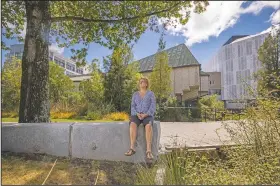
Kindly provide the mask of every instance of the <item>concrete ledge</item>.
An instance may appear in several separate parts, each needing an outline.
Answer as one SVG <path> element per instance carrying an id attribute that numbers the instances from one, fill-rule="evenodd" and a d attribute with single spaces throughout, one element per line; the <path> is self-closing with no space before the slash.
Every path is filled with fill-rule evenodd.
<path id="1" fill-rule="evenodd" d="M 136 154 L 130 157 L 124 156 L 124 153 L 129 149 L 129 127 L 128 122 L 112 122 L 110 123 L 77 123 L 73 124 L 69 123 L 61 123 L 17 124 L 2 125 L 2 151 L 33 153 L 44 153 L 59 156 L 66 156 L 78 158 L 101 160 L 124 161 L 137 163 L 146 161 L 145 158 L 146 147 L 145 134 L 143 125 L 138 126 L 138 135 L 136 145 Z M 155 160 L 159 154 L 160 130 L 160 124 L 157 120 L 153 126 L 153 138 L 152 149 Z"/>
<path id="2" fill-rule="evenodd" d="M 72 123 L 63 123 L 59 124 L 43 123 L 38 124 L 34 123 L 28 123 L 26 124 L 2 125 L 2 151 L 20 152 L 31 153 L 44 153 L 57 156 L 68 156 L 69 152 L 68 153 L 69 143 L 69 127 Z"/>
<path id="3" fill-rule="evenodd" d="M 123 155 L 128 150 L 130 145 L 129 132 L 129 126 L 127 122 L 121 122 L 117 123 L 115 122 L 113 123 L 108 123 L 80 124 L 76 124 L 73 126 L 72 145 L 72 156 L 78 158 L 92 159 L 101 160 L 115 160 L 138 163 L 141 162 L 145 162 L 146 152 L 146 144 L 145 133 L 143 125 L 138 126 L 138 132 L 136 144 L 136 154 L 129 157 Z M 154 122 L 153 129 L 153 137 L 152 150 L 153 154 L 156 159 L 159 153 L 160 129 L 160 122 Z"/>

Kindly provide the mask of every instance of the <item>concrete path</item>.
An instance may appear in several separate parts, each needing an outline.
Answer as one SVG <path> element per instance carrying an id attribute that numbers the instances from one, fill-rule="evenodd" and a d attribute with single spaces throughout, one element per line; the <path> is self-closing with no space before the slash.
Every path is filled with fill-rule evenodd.
<path id="1" fill-rule="evenodd" d="M 180 147 L 189 146 L 203 146 L 216 145 L 220 145 L 224 142 L 230 143 L 229 135 L 223 127 L 223 123 L 226 123 L 231 125 L 234 124 L 234 121 L 225 121 L 227 122 L 161 122 L 161 140 L 160 138 L 161 149 L 163 150 L 167 147 L 175 147 L 182 146 Z M 220 135 L 220 140 L 219 138 Z"/>

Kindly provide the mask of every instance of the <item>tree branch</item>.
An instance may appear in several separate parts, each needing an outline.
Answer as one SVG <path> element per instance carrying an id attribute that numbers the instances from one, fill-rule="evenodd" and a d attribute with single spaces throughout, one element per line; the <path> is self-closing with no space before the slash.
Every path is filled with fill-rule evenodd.
<path id="1" fill-rule="evenodd" d="M 181 2 L 175 4 L 175 5 L 163 10 L 157 11 L 143 15 L 139 15 L 137 16 L 124 18 L 118 19 L 114 19 L 110 20 L 106 19 L 91 19 L 82 17 L 72 16 L 56 17 L 52 17 L 51 20 L 52 23 L 56 22 L 67 21 L 77 21 L 90 23 L 91 22 L 108 23 L 114 23 L 126 21 L 130 21 L 135 19 L 147 17 L 154 15 L 156 15 L 162 13 L 167 12 L 178 6 L 180 3 Z"/>

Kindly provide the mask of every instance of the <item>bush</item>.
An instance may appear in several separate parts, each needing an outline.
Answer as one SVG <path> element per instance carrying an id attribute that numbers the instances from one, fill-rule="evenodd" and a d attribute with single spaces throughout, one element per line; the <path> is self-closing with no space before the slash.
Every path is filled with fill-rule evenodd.
<path id="1" fill-rule="evenodd" d="M 18 113 L 16 112 L 2 112 L 1 115 L 2 118 L 17 118 L 18 117 Z"/>
<path id="2" fill-rule="evenodd" d="M 75 112 L 51 112 L 50 115 L 51 113 L 51 118 L 54 119 L 71 119 L 75 117 L 76 115 L 77 117 L 77 113 Z"/>
<path id="3" fill-rule="evenodd" d="M 93 112 L 88 112 L 86 116 L 85 115 L 85 119 L 90 120 L 98 120 L 102 118 L 102 115 L 100 111 L 97 111 Z"/>
<path id="4" fill-rule="evenodd" d="M 108 120 L 119 121 L 128 121 L 129 119 L 129 115 L 127 113 L 123 112 L 114 112 L 116 113 L 107 114 L 104 118 L 104 120 Z"/>

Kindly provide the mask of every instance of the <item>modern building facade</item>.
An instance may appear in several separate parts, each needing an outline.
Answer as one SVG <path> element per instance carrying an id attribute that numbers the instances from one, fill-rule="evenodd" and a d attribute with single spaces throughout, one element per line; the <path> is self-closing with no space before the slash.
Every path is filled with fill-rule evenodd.
<path id="1" fill-rule="evenodd" d="M 172 67 L 170 75 L 171 81 L 171 87 L 172 91 L 171 96 L 176 96 L 178 101 L 182 102 L 195 100 L 203 95 L 208 92 L 208 75 L 201 73 L 201 66 L 199 63 L 190 51 L 185 44 L 181 44 L 174 47 L 170 48 L 164 51 L 168 53 L 168 62 L 170 67 Z M 143 58 L 138 61 L 140 66 L 140 72 L 145 76 L 149 77 L 152 71 L 156 61 L 156 54 Z M 204 82 L 206 82 L 204 87 Z"/>
<path id="2" fill-rule="evenodd" d="M 206 67 L 209 71 L 214 72 L 221 72 L 221 98 L 225 103 L 226 108 L 233 109 L 244 108 L 249 100 L 255 99 L 256 95 L 257 82 L 253 78 L 253 74 L 257 72 L 261 67 L 261 63 L 258 59 L 258 49 L 262 44 L 269 33 L 265 32 L 260 34 L 247 36 L 234 36 L 229 39 L 219 50 L 217 54 L 211 60 Z"/>
<path id="3" fill-rule="evenodd" d="M 89 72 L 89 66 L 87 65 L 83 67 L 77 67 L 76 62 L 70 59 L 66 58 L 62 55 L 56 52 L 57 51 L 50 50 L 49 53 L 49 60 L 54 62 L 64 69 L 64 73 L 67 75 L 71 75 L 88 74 Z M 22 59 L 22 56 L 24 48 L 24 44 L 18 44 L 14 45 L 11 45 L 11 49 L 9 53 L 6 54 L 7 61 L 8 60 L 14 56 L 18 58 L 18 59 Z"/>

